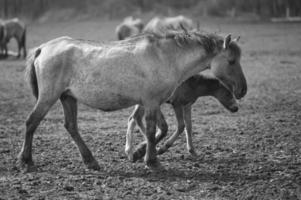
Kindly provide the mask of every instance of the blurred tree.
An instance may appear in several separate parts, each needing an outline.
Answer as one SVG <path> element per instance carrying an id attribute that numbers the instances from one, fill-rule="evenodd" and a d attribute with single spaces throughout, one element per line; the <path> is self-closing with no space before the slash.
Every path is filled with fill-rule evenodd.
<path id="1" fill-rule="evenodd" d="M 19 15 L 36 18 L 51 10 L 64 9 L 72 9 L 79 13 L 87 13 L 91 15 L 107 15 L 111 18 L 116 17 L 121 17 L 126 15 L 130 15 L 137 10 L 144 12 L 155 11 L 160 7 L 162 11 L 167 10 L 175 10 L 188 9 L 197 14 L 220 15 L 226 15 L 235 16 L 241 13 L 248 12 L 248 13 L 252 12 L 260 16 L 268 16 L 279 17 L 288 15 L 293 16 L 301 16 L 301 0 L 184 0 L 123 0 L 0 0 L 0 16 L 5 18 L 19 16 Z M 173 14 L 177 12 L 169 12 Z"/>

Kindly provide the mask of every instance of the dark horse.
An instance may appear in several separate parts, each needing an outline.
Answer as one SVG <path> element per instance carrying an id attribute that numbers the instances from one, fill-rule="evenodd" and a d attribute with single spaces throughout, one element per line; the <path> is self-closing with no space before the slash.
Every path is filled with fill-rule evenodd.
<path id="1" fill-rule="evenodd" d="M 131 36 L 137 35 L 137 34 L 141 33 L 144 27 L 144 25 L 141 19 L 137 18 L 135 19 L 131 16 L 126 18 L 125 18 L 122 23 L 117 26 L 115 31 L 117 36 L 118 40 L 122 40 L 127 38 Z"/>
<path id="2" fill-rule="evenodd" d="M 19 18 L 16 18 L 12 19 L 3 21 L 1 26 L 3 31 L 2 38 L 0 36 L 0 44 L 1 48 L 4 53 L 5 56 L 9 55 L 8 54 L 7 44 L 10 40 L 11 38 L 15 38 L 17 42 L 18 46 L 18 52 L 17 57 L 20 57 L 21 55 L 21 50 L 23 50 L 23 57 L 25 58 L 27 53 L 26 52 L 26 28 L 25 24 L 18 19 Z"/>
<path id="3" fill-rule="evenodd" d="M 22 168 L 29 169 L 33 166 L 32 151 L 33 134 L 37 127 L 54 103 L 60 100 L 63 106 L 65 117 L 65 127 L 75 142 L 87 167 L 96 170 L 100 168 L 97 162 L 79 134 L 77 124 L 77 102 L 83 103 L 91 107 L 107 111 L 113 111 L 139 104 L 143 106 L 145 110 L 146 129 L 145 133 L 147 144 L 145 158 L 146 165 L 153 170 L 161 167 L 156 155 L 156 135 L 157 113 L 161 113 L 160 105 L 166 101 L 180 84 L 193 75 L 206 69 L 210 66 L 224 83 L 234 87 L 234 93 L 237 98 L 241 98 L 246 94 L 247 88 L 246 81 L 240 65 L 240 50 L 237 44 L 231 41 L 230 35 L 224 38 L 214 34 L 203 34 L 196 32 L 182 32 L 169 34 L 162 36 L 151 34 L 144 34 L 124 40 L 102 44 L 80 40 L 76 40 L 69 37 L 63 37 L 52 40 L 37 47 L 28 57 L 26 71 L 28 81 L 37 100 L 36 104 L 26 120 L 25 138 L 21 151 L 18 156 L 18 163 Z"/>
<path id="4" fill-rule="evenodd" d="M 186 137 L 187 149 L 190 154 L 194 156 L 197 155 L 193 146 L 192 139 L 192 127 L 191 114 L 192 106 L 199 97 L 206 96 L 210 96 L 214 97 L 227 109 L 231 112 L 238 112 L 238 106 L 236 100 L 231 91 L 226 88 L 217 78 L 211 75 L 198 74 L 191 77 L 179 86 L 168 100 L 167 103 L 171 104 L 176 116 L 177 124 L 177 129 L 167 140 L 164 145 L 157 150 L 157 154 L 161 154 L 169 149 L 186 127 Z M 145 127 L 143 123 L 144 110 L 143 106 L 137 105 L 134 110 L 128 121 L 128 127 L 126 137 L 125 153 L 127 154 L 129 160 L 134 162 L 144 156 L 145 152 L 145 143 L 141 143 L 136 151 L 133 153 L 133 130 L 136 124 L 138 125 L 140 132 L 145 133 Z M 157 144 L 167 133 L 167 125 L 163 115 L 159 114 L 157 121 L 157 124 L 160 131 L 156 136 L 157 138 Z"/>

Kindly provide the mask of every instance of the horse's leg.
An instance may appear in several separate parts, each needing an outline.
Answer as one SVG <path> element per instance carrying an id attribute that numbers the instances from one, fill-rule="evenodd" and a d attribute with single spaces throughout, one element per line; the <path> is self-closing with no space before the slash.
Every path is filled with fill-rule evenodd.
<path id="1" fill-rule="evenodd" d="M 99 170 L 100 168 L 97 162 L 88 148 L 82 139 L 78 131 L 77 120 L 77 101 L 73 97 L 69 96 L 63 94 L 60 98 L 61 102 L 63 106 L 65 118 L 65 125 L 64 125 L 67 130 L 78 147 L 81 154 L 83 160 L 88 169 L 90 169 Z"/>
<path id="2" fill-rule="evenodd" d="M 157 107 L 149 108 L 145 108 L 145 112 L 146 130 L 146 140 L 147 144 L 146 149 L 146 153 L 144 158 L 147 166 L 148 167 L 152 169 L 160 169 L 161 167 L 160 163 L 157 159 L 156 154 L 156 136 L 155 138 L 156 130 L 156 124 L 157 112 L 161 111 L 159 106 L 155 106 Z"/>
<path id="3" fill-rule="evenodd" d="M 178 137 L 184 130 L 185 126 L 183 116 L 183 110 L 182 106 L 173 106 L 175 113 L 177 121 L 177 129 L 173 134 L 173 135 L 168 138 L 168 139 L 162 147 L 158 149 L 157 153 L 159 154 L 163 154 L 165 152 L 171 147 Z"/>
<path id="4" fill-rule="evenodd" d="M 3 45 L 4 51 L 4 56 L 7 57 L 8 55 L 8 50 L 6 41 Z"/>
<path id="5" fill-rule="evenodd" d="M 155 143 L 157 144 L 167 135 L 168 127 L 168 126 L 164 117 L 160 109 L 157 112 L 157 125 L 159 129 L 158 133 L 156 135 Z M 133 162 L 141 158 L 145 155 L 146 149 L 146 142 L 143 142 L 139 144 L 136 150 L 133 155 Z M 137 123 L 140 128 L 141 132 L 144 133 L 143 128 L 142 117 L 136 120 Z M 141 115 L 139 116 L 144 116 L 142 115 Z M 141 127 L 142 125 L 142 129 Z"/>
<path id="6" fill-rule="evenodd" d="M 192 139 L 192 130 L 191 113 L 191 105 L 186 105 L 188 106 L 184 106 L 183 111 L 184 115 L 184 121 L 186 129 L 185 134 L 186 132 L 187 148 L 188 152 L 192 155 L 194 156 L 198 156 L 197 155 L 193 146 Z"/>
<path id="7" fill-rule="evenodd" d="M 128 120 L 128 124 L 126 136 L 125 155 L 126 154 L 128 158 L 128 160 L 132 161 L 133 159 L 133 133 L 136 123 L 133 117 L 134 116 L 130 116 Z"/>
<path id="8" fill-rule="evenodd" d="M 21 54 L 22 43 L 21 42 L 23 41 L 17 40 L 18 47 L 18 51 L 17 58 L 20 58 Z"/>
<path id="9" fill-rule="evenodd" d="M 31 113 L 28 117 L 26 121 L 25 139 L 21 150 L 18 156 L 18 164 L 19 166 L 27 171 L 30 171 L 34 164 L 32 158 L 32 146 L 33 136 L 34 132 L 42 120 L 56 100 L 57 99 L 52 99 L 54 100 L 50 100 L 44 101 L 38 100 L 34 108 Z"/>
<path id="10" fill-rule="evenodd" d="M 157 144 L 165 137 L 166 137 L 168 130 L 168 126 L 163 114 L 162 113 L 160 109 L 157 113 L 157 125 L 159 129 L 158 133 L 156 135 L 156 144 Z"/>
<path id="11" fill-rule="evenodd" d="M 133 161 L 133 136 L 134 130 L 136 123 L 137 123 L 141 132 L 145 135 L 145 130 L 142 120 L 144 113 L 144 109 L 142 106 L 138 105 L 136 105 L 134 110 L 131 116 L 129 117 L 128 122 L 128 126 L 126 135 L 126 139 L 125 152 L 127 156 L 130 161 Z M 141 126 L 142 123 L 142 128 Z"/>
<path id="12" fill-rule="evenodd" d="M 22 42 L 21 42 L 23 50 L 23 56 L 25 59 L 27 55 L 26 44 L 26 32 L 25 30 L 24 36 L 22 38 Z"/>

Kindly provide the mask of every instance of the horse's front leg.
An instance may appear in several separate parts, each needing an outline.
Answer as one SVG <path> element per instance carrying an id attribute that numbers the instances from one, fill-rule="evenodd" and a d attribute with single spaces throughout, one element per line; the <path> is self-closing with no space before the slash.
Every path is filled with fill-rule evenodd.
<path id="1" fill-rule="evenodd" d="M 159 129 L 159 130 L 156 135 L 155 142 L 157 145 L 167 134 L 168 130 L 168 126 L 166 121 L 160 109 L 157 112 L 157 125 Z M 133 162 L 137 161 L 137 160 L 142 158 L 145 154 L 146 150 L 146 142 L 143 142 L 139 144 L 136 150 L 133 155 Z M 139 118 L 136 117 L 137 120 L 136 121 L 139 127 L 141 132 L 144 133 L 144 129 L 141 117 Z M 139 115 L 142 116 L 144 115 Z"/>
<path id="2" fill-rule="evenodd" d="M 144 110 L 143 106 L 137 105 L 136 105 L 134 110 L 132 114 L 129 118 L 128 121 L 128 126 L 126 135 L 126 139 L 125 152 L 127 156 L 130 161 L 133 161 L 133 137 L 134 129 L 137 123 L 141 133 L 143 133 L 144 136 L 145 134 L 145 128 L 143 124 L 142 119 L 144 115 Z"/>
<path id="3" fill-rule="evenodd" d="M 156 135 L 155 137 L 156 131 L 157 112 L 158 112 L 160 108 L 158 107 L 160 106 L 153 108 L 146 108 L 145 111 L 146 131 L 146 143 L 147 141 L 146 149 L 145 160 L 146 166 L 150 168 L 151 169 L 158 169 L 162 168 L 161 164 L 160 163 L 157 159 L 156 152 Z"/>

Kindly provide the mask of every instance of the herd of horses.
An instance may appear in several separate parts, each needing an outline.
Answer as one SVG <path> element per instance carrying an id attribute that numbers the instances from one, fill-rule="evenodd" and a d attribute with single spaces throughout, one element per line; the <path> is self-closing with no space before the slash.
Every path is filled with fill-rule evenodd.
<path id="1" fill-rule="evenodd" d="M 163 169 L 156 155 L 166 152 L 186 127 L 187 149 L 193 155 L 197 155 L 192 143 L 191 105 L 201 96 L 211 96 L 215 98 L 227 109 L 232 112 L 238 111 L 237 99 L 243 98 L 247 92 L 247 83 L 240 64 L 241 51 L 236 39 L 232 40 L 230 35 L 223 37 L 213 33 L 205 33 L 199 30 L 199 25 L 189 18 L 182 16 L 161 18 L 155 17 L 145 25 L 141 19 L 127 18 L 116 28 L 117 41 L 101 43 L 64 37 L 54 39 L 32 49 L 27 57 L 26 78 L 36 99 L 36 104 L 26 120 L 25 136 L 21 151 L 18 156 L 18 166 L 22 169 L 29 171 L 33 169 L 32 149 L 33 135 L 36 129 L 51 107 L 59 100 L 63 107 L 65 119 L 65 127 L 77 146 L 85 164 L 90 169 L 99 170 L 100 166 L 79 134 L 77 122 L 77 102 L 82 103 L 91 107 L 105 111 L 113 111 L 135 106 L 134 110 L 128 121 L 125 151 L 129 160 L 134 161 L 144 157 L 145 165 L 152 170 Z M 165 143 L 160 149 L 155 146 L 167 135 L 168 127 L 159 105 L 164 103 L 172 104 L 177 120 L 177 130 Z M 139 144 L 135 151 L 133 147 L 133 130 L 137 124 L 140 131 L 145 137 L 145 141 Z M 207 69 L 211 70 L 211 74 L 198 74 Z M 5 46 L 6 39 L 2 39 L 1 47 Z M 0 26 L 8 30 L 6 23 Z M 8 31 L 4 31 L 6 35 L 1 38 L 7 38 Z M 24 41 L 24 52 L 24 57 L 26 53 Z M 23 30 L 25 39 L 25 25 Z"/>

